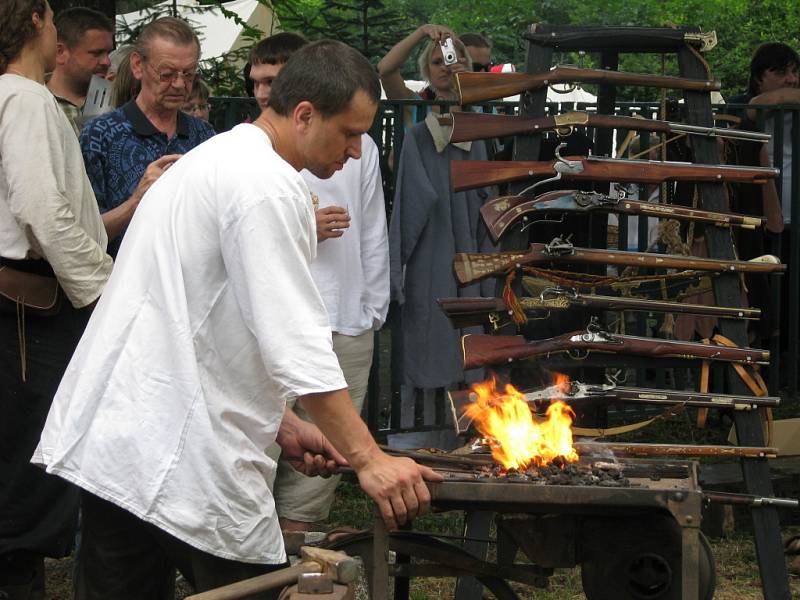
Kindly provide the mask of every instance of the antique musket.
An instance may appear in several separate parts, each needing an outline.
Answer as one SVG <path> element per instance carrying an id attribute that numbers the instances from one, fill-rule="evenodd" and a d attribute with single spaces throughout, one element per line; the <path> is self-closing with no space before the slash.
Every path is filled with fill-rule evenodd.
<path id="1" fill-rule="evenodd" d="M 536 118 L 465 111 L 451 113 L 440 118 L 441 123 L 452 127 L 450 141 L 454 143 L 484 139 L 553 131 L 560 137 L 566 137 L 572 134 L 577 127 L 619 128 L 623 129 L 652 132 L 661 134 L 676 133 L 709 137 L 718 137 L 767 143 L 770 138 L 769 134 L 726 128 L 698 126 L 652 119 L 598 114 L 580 111 Z"/>
<path id="2" fill-rule="evenodd" d="M 463 72 L 455 73 L 457 91 L 459 98 L 459 104 L 465 104 L 500 99 L 527 91 L 560 83 L 583 83 L 640 86 L 697 91 L 717 91 L 721 89 L 719 80 L 705 80 L 667 76 L 630 73 L 609 70 L 580 68 L 571 66 L 555 66 L 548 71 L 537 73 L 514 72 L 510 73 L 489 73 Z"/>
<path id="3" fill-rule="evenodd" d="M 633 200 L 590 191 L 568 190 L 558 190 L 544 193 L 536 197 L 518 195 L 498 197 L 489 201 L 480 208 L 481 215 L 493 240 L 497 242 L 515 222 L 521 221 L 527 224 L 531 215 L 555 213 L 585 213 L 602 212 L 661 218 L 667 218 L 723 226 L 734 226 L 751 230 L 766 225 L 766 218 L 740 214 L 710 211 L 669 204 Z"/>
<path id="4" fill-rule="evenodd" d="M 515 251 L 492 253 L 456 253 L 454 257 L 454 270 L 459 283 L 465 285 L 487 277 L 503 275 L 516 268 L 528 265 L 544 265 L 552 263 L 601 264 L 650 268 L 743 273 L 777 273 L 785 271 L 786 267 L 776 256 L 766 255 L 747 261 L 701 258 L 688 256 L 600 249 L 579 248 L 560 238 L 556 238 L 547 244 L 532 243 L 527 252 Z"/>
<path id="5" fill-rule="evenodd" d="M 766 182 L 777 177 L 780 171 L 770 167 L 751 167 L 720 165 L 710 165 L 681 162 L 584 157 L 561 157 L 560 150 L 567 145 L 563 143 L 557 147 L 555 159 L 548 161 L 503 161 L 451 160 L 451 181 L 454 191 L 460 191 L 547 176 L 547 179 L 535 183 L 519 194 L 524 193 L 541 185 L 561 180 L 585 180 L 615 182 L 633 182 L 658 184 L 668 181 L 724 182 L 753 184 Z"/>
<path id="6" fill-rule="evenodd" d="M 539 296 L 517 297 L 518 306 L 526 313 L 544 313 L 554 310 L 564 310 L 579 308 L 599 310 L 656 312 L 697 315 L 748 320 L 758 320 L 761 315 L 760 309 L 715 306 L 629 297 L 622 297 L 580 293 L 573 288 L 554 287 L 543 290 Z M 437 298 L 437 303 L 456 328 L 499 324 L 505 318 L 513 318 L 513 312 L 502 298 L 471 297 Z"/>
<path id="7" fill-rule="evenodd" d="M 694 392 L 622 386 L 615 384 L 589 384 L 571 380 L 565 384 L 555 384 L 538 390 L 525 392 L 524 397 L 534 411 L 555 401 L 571 402 L 576 401 L 596 402 L 605 404 L 618 402 L 672 407 L 680 406 L 748 411 L 766 407 L 777 407 L 781 401 L 779 397 L 763 397 Z M 472 422 L 465 414 L 466 407 L 478 399 L 476 392 L 469 390 L 452 390 L 447 393 L 458 435 L 467 432 Z"/>
<path id="8" fill-rule="evenodd" d="M 488 335 L 462 335 L 462 356 L 465 369 L 501 365 L 528 359 L 545 358 L 557 354 L 564 354 L 576 360 L 583 360 L 591 352 L 596 352 L 658 358 L 675 358 L 691 360 L 708 360 L 746 364 L 769 364 L 770 354 L 767 350 L 743 347 L 743 348 L 608 333 L 597 324 L 593 317 L 591 322 L 585 331 L 575 331 L 551 338 L 530 341 L 522 336 Z"/>
<path id="9" fill-rule="evenodd" d="M 572 444 L 580 456 L 592 455 L 602 457 L 612 453 L 618 453 L 644 457 L 655 456 L 706 456 L 729 457 L 772 458 L 778 455 L 777 447 L 705 445 L 663 444 L 612 442 L 585 442 L 577 441 Z M 466 471 L 473 471 L 496 463 L 490 453 L 483 452 L 475 452 L 468 454 L 432 454 L 425 452 L 399 449 L 381 446 L 382 450 L 391 455 L 408 457 L 420 464 L 442 469 Z M 487 448 L 481 444 L 480 449 Z"/>

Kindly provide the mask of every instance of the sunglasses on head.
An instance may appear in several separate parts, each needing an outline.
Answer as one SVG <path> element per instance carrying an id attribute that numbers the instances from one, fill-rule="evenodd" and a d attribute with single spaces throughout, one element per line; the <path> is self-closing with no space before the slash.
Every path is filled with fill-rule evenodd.
<path id="1" fill-rule="evenodd" d="M 491 67 L 491 63 L 486 63 L 488 64 L 474 62 L 472 63 L 473 71 L 478 72 L 489 72 L 489 71 Z"/>

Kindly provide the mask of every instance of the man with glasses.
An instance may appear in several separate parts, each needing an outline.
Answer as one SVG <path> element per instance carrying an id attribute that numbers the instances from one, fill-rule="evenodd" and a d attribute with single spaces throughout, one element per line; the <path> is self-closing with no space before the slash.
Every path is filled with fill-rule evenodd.
<path id="1" fill-rule="evenodd" d="M 184 20 L 165 16 L 150 23 L 141 32 L 130 59 L 133 76 L 141 82 L 141 90 L 137 97 L 121 107 L 88 122 L 81 131 L 80 142 L 88 174 L 97 199 L 109 239 L 108 253 L 115 257 L 124 232 L 145 192 L 162 173 L 183 154 L 214 135 L 213 130 L 208 123 L 180 111 L 191 93 L 197 70 L 200 48 L 198 37 Z"/>

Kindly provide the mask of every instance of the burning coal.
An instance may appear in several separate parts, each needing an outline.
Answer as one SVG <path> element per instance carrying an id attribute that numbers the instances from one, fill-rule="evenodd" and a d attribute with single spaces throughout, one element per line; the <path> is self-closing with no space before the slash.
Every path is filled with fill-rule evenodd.
<path id="1" fill-rule="evenodd" d="M 506 385 L 503 391 L 498 390 L 494 379 L 471 386 L 478 399 L 466 407 L 464 414 L 473 420 L 475 427 L 489 442 L 493 458 L 506 469 L 521 471 L 530 466 L 546 466 L 552 463 L 563 464 L 577 461 L 579 457 L 573 446 L 571 426 L 575 415 L 568 405 L 560 401 L 553 402 L 548 406 L 544 417 L 537 417 L 531 411 L 524 395 L 511 385 Z"/>

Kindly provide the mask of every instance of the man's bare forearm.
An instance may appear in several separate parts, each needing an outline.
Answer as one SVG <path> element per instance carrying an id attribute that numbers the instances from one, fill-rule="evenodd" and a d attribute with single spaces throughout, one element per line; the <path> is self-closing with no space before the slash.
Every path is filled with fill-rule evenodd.
<path id="1" fill-rule="evenodd" d="M 301 397 L 302 406 L 310 416 L 312 420 L 338 451 L 345 457 L 353 468 L 358 471 L 366 465 L 370 460 L 381 452 L 365 424 L 353 407 L 351 398 L 347 388 L 335 391 L 309 395 Z"/>
<path id="2" fill-rule="evenodd" d="M 800 88 L 779 88 L 756 96 L 750 100 L 749 104 L 757 106 L 761 105 L 790 104 L 800 104 Z M 756 121 L 758 113 L 756 109 L 748 109 L 746 112 L 748 120 Z"/>
<path id="3" fill-rule="evenodd" d="M 134 195 L 123 203 L 101 215 L 108 239 L 111 240 L 121 235 L 131 220 L 139 201 L 135 199 Z"/>

